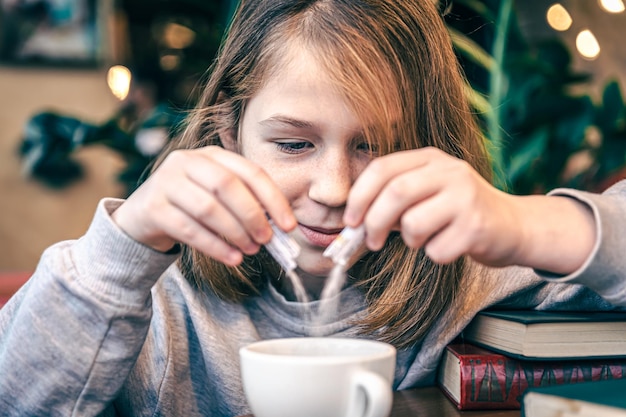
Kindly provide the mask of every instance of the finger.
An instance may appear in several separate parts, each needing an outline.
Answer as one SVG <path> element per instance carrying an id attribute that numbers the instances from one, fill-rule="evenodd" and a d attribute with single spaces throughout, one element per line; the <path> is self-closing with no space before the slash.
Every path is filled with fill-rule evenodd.
<path id="1" fill-rule="evenodd" d="M 406 245 L 412 248 L 419 248 L 424 246 L 438 233 L 447 228 L 454 216 L 454 211 L 453 206 L 450 202 L 448 197 L 441 193 L 430 196 L 418 204 L 413 206 L 405 211 L 401 217 L 400 222 L 401 235 Z"/>
<path id="2" fill-rule="evenodd" d="M 286 231 L 291 231 L 298 224 L 288 201 L 282 192 L 276 185 L 266 172 L 259 166 L 251 163 L 246 159 L 240 155 L 224 150 L 222 148 L 217 162 L 231 170 L 239 176 L 263 208 L 280 228 Z"/>
<path id="3" fill-rule="evenodd" d="M 424 245 L 425 253 L 435 262 L 441 264 L 449 264 L 467 253 L 470 240 L 470 235 L 461 230 L 460 220 L 456 219 L 455 221 L 447 225 L 438 232 Z"/>
<path id="4" fill-rule="evenodd" d="M 168 193 L 168 197 L 169 203 L 176 207 L 197 222 L 200 226 L 210 231 L 218 236 L 223 236 L 228 242 L 247 254 L 253 254 L 258 251 L 259 246 L 237 218 L 213 195 L 207 192 L 194 182 L 186 181 L 176 185 L 176 191 Z"/>
<path id="5" fill-rule="evenodd" d="M 240 264 L 243 259 L 242 253 L 228 244 L 222 238 L 200 224 L 191 217 L 177 207 L 170 205 L 164 211 L 164 216 L 160 217 L 169 219 L 160 225 L 161 229 L 175 240 L 190 246 L 211 257 L 222 263 L 232 266 Z"/>
<path id="6" fill-rule="evenodd" d="M 451 262 L 464 255 L 471 255 L 474 250 L 482 251 L 483 247 L 488 251 L 491 245 L 482 243 L 489 227 L 486 223 L 483 211 L 473 203 L 473 192 L 467 187 L 460 186 L 440 193 L 411 208 L 403 215 L 401 228 L 404 241 L 408 246 L 415 247 L 423 246 L 428 256 L 435 262 L 444 264 Z M 430 219 L 429 223 L 420 222 L 424 217 Z"/>
<path id="7" fill-rule="evenodd" d="M 372 160 L 357 179 L 352 187 L 347 203 L 346 210 L 344 214 L 344 222 L 348 225 L 355 227 L 362 222 L 371 205 L 381 191 L 390 180 L 401 173 L 428 163 L 428 155 L 434 152 L 430 149 L 425 148 L 416 150 L 397 152 Z"/>
<path id="8" fill-rule="evenodd" d="M 348 225 L 354 227 L 358 225 L 363 221 L 373 202 L 390 180 L 411 166 L 403 155 L 397 154 L 388 155 L 372 160 L 365 169 L 359 176 L 352 187 L 348 198 L 344 215 L 344 222 Z"/>
<path id="9" fill-rule="evenodd" d="M 413 206 L 421 204 L 423 200 L 427 199 L 441 190 L 441 178 L 435 175 L 431 175 L 433 170 L 423 166 L 400 174 L 389 181 L 372 203 L 364 219 L 367 232 L 367 245 L 374 250 L 380 249 L 384 244 L 388 235 L 394 226 L 398 224 L 403 214 Z"/>
<path id="10" fill-rule="evenodd" d="M 206 196 L 212 195 L 213 199 L 205 197 L 206 201 L 200 202 L 197 215 L 203 216 L 205 224 L 211 224 L 225 216 L 224 210 L 229 212 L 232 217 L 241 225 L 242 230 L 256 242 L 260 244 L 266 243 L 271 237 L 272 233 L 263 208 L 256 197 L 236 173 L 213 161 L 209 164 L 205 158 L 199 157 L 188 162 L 185 172 L 190 181 L 198 186 Z M 216 206 L 220 206 L 223 210 L 219 210 Z M 178 200 L 179 204 L 185 203 Z M 202 208 L 202 204 L 207 205 Z"/>
<path id="11" fill-rule="evenodd" d="M 487 182 L 474 171 L 467 163 L 460 160 L 450 158 L 447 163 L 431 165 L 435 171 L 430 173 L 427 177 L 436 178 L 441 184 L 440 188 L 433 195 L 422 202 L 412 207 L 402 216 L 401 229 L 405 242 L 412 247 L 424 246 L 428 254 L 437 262 L 445 263 L 450 262 L 467 252 L 472 244 L 484 234 L 485 216 L 485 210 L 482 203 L 484 192 L 491 189 Z M 431 223 L 420 222 L 420 217 L 429 219 Z"/>
<path id="12" fill-rule="evenodd" d="M 477 205 L 457 216 L 449 226 L 427 244 L 427 253 L 438 262 L 445 263 L 450 262 L 463 255 L 467 255 L 484 264 L 497 267 L 511 264 L 507 261 L 514 256 L 519 247 L 517 238 L 523 233 L 515 216 L 511 217 L 510 207 L 506 200 L 511 197 L 497 189 L 486 189 L 492 192 L 492 196 L 483 196 L 481 204 Z M 490 197 L 493 200 L 487 201 Z"/>

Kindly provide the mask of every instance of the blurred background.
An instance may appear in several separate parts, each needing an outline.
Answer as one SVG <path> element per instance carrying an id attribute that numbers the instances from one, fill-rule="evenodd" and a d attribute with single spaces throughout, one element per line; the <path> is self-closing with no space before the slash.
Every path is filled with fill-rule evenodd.
<path id="1" fill-rule="evenodd" d="M 76 238 L 84 233 L 99 199 L 105 196 L 126 197 L 142 179 L 142 173 L 166 143 L 176 134 L 186 111 L 195 103 L 198 85 L 212 61 L 233 10 L 236 0 L 0 0 L 0 265 L 0 271 L 32 271 L 45 248 L 56 241 Z M 623 0 L 459 0 L 438 2 L 468 79 L 467 92 L 481 121 L 500 187 L 514 193 L 542 193 L 561 185 L 599 191 L 626 175 L 626 113 L 622 93 L 626 75 L 626 49 L 621 45 L 626 29 L 626 15 Z"/>

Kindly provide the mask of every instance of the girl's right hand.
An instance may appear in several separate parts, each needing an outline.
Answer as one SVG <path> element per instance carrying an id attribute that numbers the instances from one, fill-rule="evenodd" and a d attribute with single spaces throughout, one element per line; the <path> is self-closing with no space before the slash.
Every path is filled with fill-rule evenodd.
<path id="1" fill-rule="evenodd" d="M 243 254 L 253 254 L 273 236 L 266 214 L 283 230 L 289 231 L 296 227 L 296 221 L 288 201 L 270 178 L 261 168 L 239 155 L 216 146 L 197 149 L 173 151 L 159 167 L 111 216 L 119 227 L 135 240 L 160 251 L 167 251 L 177 243 L 184 243 L 228 265 L 237 265 L 243 260 Z"/>

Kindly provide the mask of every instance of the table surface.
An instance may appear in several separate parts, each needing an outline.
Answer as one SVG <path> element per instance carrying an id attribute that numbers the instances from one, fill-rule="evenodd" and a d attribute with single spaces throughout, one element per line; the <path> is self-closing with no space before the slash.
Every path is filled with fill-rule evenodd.
<path id="1" fill-rule="evenodd" d="M 443 393 L 438 387 L 428 387 L 398 391 L 394 393 L 394 400 L 390 417 L 455 417 L 459 416 L 476 417 L 484 416 L 497 417 L 520 417 L 520 411 L 519 410 L 459 411 L 456 407 Z"/>
<path id="2" fill-rule="evenodd" d="M 520 417 L 520 410 L 459 411 L 455 406 L 442 392 L 438 387 L 427 387 L 394 392 L 394 400 L 390 417 L 479 417 L 483 416 L 496 417 Z M 250 415 L 241 417 L 254 417 Z"/>

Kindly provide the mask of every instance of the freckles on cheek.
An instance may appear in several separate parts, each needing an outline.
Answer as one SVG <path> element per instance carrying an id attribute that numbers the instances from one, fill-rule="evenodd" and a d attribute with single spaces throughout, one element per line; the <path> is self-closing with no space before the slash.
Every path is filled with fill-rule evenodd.
<path id="1" fill-rule="evenodd" d="M 306 196 L 306 188 L 305 186 L 306 182 L 303 177 L 303 174 L 297 170 L 286 169 L 284 168 L 273 170 L 269 170 L 268 173 L 272 179 L 290 202 L 292 202 L 299 198 L 304 193 Z"/>

